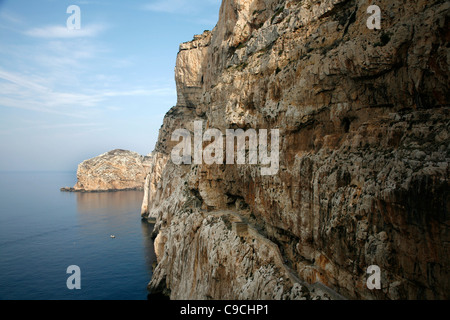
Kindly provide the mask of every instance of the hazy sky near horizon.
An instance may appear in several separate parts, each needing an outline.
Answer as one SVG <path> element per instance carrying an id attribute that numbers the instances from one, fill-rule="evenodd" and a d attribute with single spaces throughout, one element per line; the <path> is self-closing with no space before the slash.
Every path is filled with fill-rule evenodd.
<path id="1" fill-rule="evenodd" d="M 141 154 L 148 154 L 153 150 L 164 115 L 176 102 L 174 70 L 179 44 L 192 39 L 194 34 L 200 34 L 206 29 L 211 30 L 217 22 L 221 0 L 158 0 L 124 1 L 92 0 L 79 1 L 51 0 L 0 0 L 0 171 L 23 171 L 76 170 L 79 162 L 116 148 L 135 151 Z M 71 14 L 66 11 L 70 5 L 78 5 L 81 11 L 81 29 L 68 31 L 67 21 Z"/>

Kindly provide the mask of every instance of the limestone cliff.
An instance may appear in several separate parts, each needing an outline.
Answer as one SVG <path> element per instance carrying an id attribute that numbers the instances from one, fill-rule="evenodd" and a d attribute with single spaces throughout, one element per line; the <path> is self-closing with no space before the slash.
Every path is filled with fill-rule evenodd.
<path id="1" fill-rule="evenodd" d="M 381 30 L 371 30 L 366 26 L 368 0 L 223 0 L 216 28 L 181 46 L 176 63 L 178 102 L 166 115 L 153 156 L 147 181 L 142 216 L 156 218 L 155 241 L 158 263 L 149 287 L 151 291 L 163 290 L 175 299 L 295 299 L 310 298 L 389 299 L 448 299 L 450 290 L 449 261 L 449 163 L 450 159 L 449 112 L 449 1 L 376 1 L 382 12 Z M 280 129 L 280 171 L 274 176 L 262 176 L 257 165 L 175 165 L 169 155 L 177 142 L 170 141 L 172 132 L 180 127 L 193 131 L 194 120 L 202 120 L 205 128 L 230 129 Z M 381 268 L 381 290 L 369 290 L 366 285 L 367 269 L 372 264 Z"/>
<path id="2" fill-rule="evenodd" d="M 144 157 L 134 152 L 117 149 L 108 152 L 88 160 L 83 161 L 78 167 L 77 174 L 77 184 L 72 188 L 66 188 L 61 190 L 80 192 L 115 191 L 124 190 L 132 190 L 143 189 L 146 175 L 147 175 L 147 163 L 151 161 L 151 157 Z"/>

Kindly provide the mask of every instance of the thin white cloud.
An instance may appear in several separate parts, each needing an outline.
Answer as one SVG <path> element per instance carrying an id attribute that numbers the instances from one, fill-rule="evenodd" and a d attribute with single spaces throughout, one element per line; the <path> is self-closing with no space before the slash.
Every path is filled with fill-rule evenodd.
<path id="1" fill-rule="evenodd" d="M 29 129 L 63 129 L 70 128 L 89 127 L 98 127 L 103 125 L 100 123 L 61 123 L 59 124 L 46 124 L 38 125 L 34 127 L 26 127 Z"/>
<path id="2" fill-rule="evenodd" d="M 6 21 L 10 23 L 17 24 L 23 24 L 23 18 L 22 18 L 16 14 L 9 11 L 3 10 L 1 11 L 0 12 L 0 20 Z"/>
<path id="3" fill-rule="evenodd" d="M 140 96 L 144 95 L 151 96 L 162 96 L 171 95 L 177 92 L 172 88 L 157 88 L 155 89 L 137 89 L 126 91 L 111 91 L 103 92 L 98 96 L 103 97 L 107 97 L 128 96 L 135 96 L 140 95 Z"/>
<path id="4" fill-rule="evenodd" d="M 90 123 L 92 122 L 84 123 L 61 123 L 57 124 L 51 123 L 34 123 L 27 121 L 21 121 L 30 123 L 26 123 L 26 126 L 19 126 L 11 127 L 6 130 L 0 130 L 0 135 L 7 135 L 16 134 L 20 132 L 29 131 L 38 131 L 47 130 L 51 131 L 56 130 L 69 130 L 65 133 L 89 132 L 96 131 L 102 131 L 106 130 L 105 124 L 99 123 Z M 79 128 L 83 128 L 83 130 L 72 130 L 69 129 L 77 129 Z"/>
<path id="5" fill-rule="evenodd" d="M 36 91 L 44 92 L 44 94 L 47 90 L 47 88 L 46 87 L 36 82 L 38 81 L 31 76 L 23 76 L 19 74 L 11 72 L 10 72 L 0 69 L 0 79 L 2 79 L 14 84 L 18 85 L 24 88 L 30 89 Z M 42 79 L 37 79 L 40 80 L 44 80 Z M 2 93 L 5 94 L 5 92 Z"/>
<path id="6" fill-rule="evenodd" d="M 81 29 L 75 30 L 68 29 L 67 27 L 59 25 L 55 25 L 35 28 L 25 31 L 25 34 L 32 37 L 41 38 L 74 38 L 95 37 L 106 29 L 105 25 L 96 24 L 94 25 L 90 25 L 82 26 Z"/>
<path id="7" fill-rule="evenodd" d="M 141 88 L 126 90 L 100 90 L 91 89 L 84 93 L 82 88 L 75 89 L 71 92 L 54 91 L 50 84 L 33 75 L 26 75 L 4 70 L 0 68 L 0 91 L 2 94 L 0 97 L 0 106 L 54 114 L 78 118 L 89 118 L 93 113 L 97 113 L 100 110 L 108 110 L 103 106 L 108 99 L 119 97 L 134 96 L 145 96 L 160 97 L 171 96 L 175 94 L 175 89 L 163 87 L 145 89 Z"/>

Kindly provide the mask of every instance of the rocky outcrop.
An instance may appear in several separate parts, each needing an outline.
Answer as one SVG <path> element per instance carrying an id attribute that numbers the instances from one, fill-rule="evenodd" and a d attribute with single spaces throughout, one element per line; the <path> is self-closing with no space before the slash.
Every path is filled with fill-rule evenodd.
<path id="1" fill-rule="evenodd" d="M 143 189 L 148 165 L 151 160 L 150 156 L 144 157 L 134 152 L 117 149 L 103 154 L 88 160 L 83 161 L 78 167 L 77 174 L 77 184 L 72 188 L 63 188 L 62 191 L 87 192 L 111 191 L 130 190 L 136 190 Z"/>
<path id="2" fill-rule="evenodd" d="M 204 60 L 208 51 L 208 47 L 211 40 L 211 31 L 205 31 L 203 35 L 196 35 L 192 41 L 181 44 L 180 46 L 175 69 L 175 77 L 177 88 L 177 106 L 184 106 L 195 107 L 200 101 L 201 96 L 205 70 Z"/>
<path id="3" fill-rule="evenodd" d="M 382 30 L 367 29 L 367 2 L 354 0 L 223 0 L 218 23 L 214 29 L 181 46 L 176 69 L 178 104 L 166 115 L 152 159 L 142 216 L 156 218 L 155 233 L 158 264 L 149 287 L 151 291 L 164 291 L 175 299 L 259 299 L 344 298 L 355 299 L 448 299 L 450 290 L 449 263 L 449 168 L 450 156 L 449 135 L 449 27 L 450 3 L 443 1 L 376 1 L 382 12 Z M 170 141 L 172 132 L 180 127 L 192 131 L 195 120 L 202 120 L 204 128 L 230 129 L 280 129 L 280 170 L 273 176 L 261 176 L 259 165 L 211 165 L 201 164 L 175 165 L 170 158 L 171 149 L 179 142 Z M 370 290 L 366 285 L 367 267 L 378 265 L 381 271 L 381 290 Z"/>

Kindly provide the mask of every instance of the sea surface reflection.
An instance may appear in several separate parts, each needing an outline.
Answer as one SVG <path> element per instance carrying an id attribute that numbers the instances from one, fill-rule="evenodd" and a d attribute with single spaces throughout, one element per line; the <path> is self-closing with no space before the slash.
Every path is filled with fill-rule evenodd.
<path id="1" fill-rule="evenodd" d="M 154 226 L 140 219 L 140 208 L 143 195 L 142 191 L 129 191 L 105 193 L 67 193 L 59 191 L 60 186 L 73 185 L 74 173 L 50 173 L 0 173 L 0 300 L 44 300 L 63 299 L 122 300 L 145 300 L 147 296 L 147 286 L 152 274 L 152 264 L 156 260 L 150 235 Z M 81 290 L 69 290 L 66 285 L 66 280 L 70 276 L 66 271 L 69 265 L 78 265 L 81 270 Z"/>

